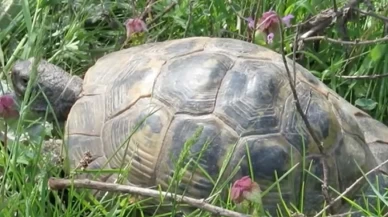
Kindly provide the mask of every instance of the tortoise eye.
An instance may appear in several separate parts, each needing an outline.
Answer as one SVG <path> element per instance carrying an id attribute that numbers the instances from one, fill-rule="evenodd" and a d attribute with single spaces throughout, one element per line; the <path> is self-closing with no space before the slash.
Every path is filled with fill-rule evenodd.
<path id="1" fill-rule="evenodd" d="M 26 87 L 28 84 L 29 79 L 25 77 L 22 77 L 20 80 L 22 85 Z"/>

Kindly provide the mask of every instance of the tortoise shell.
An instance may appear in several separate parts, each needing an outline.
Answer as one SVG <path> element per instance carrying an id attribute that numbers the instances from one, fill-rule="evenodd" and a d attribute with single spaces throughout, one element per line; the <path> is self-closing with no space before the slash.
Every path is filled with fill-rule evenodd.
<path id="1" fill-rule="evenodd" d="M 205 198 L 215 191 L 215 187 L 245 176 L 251 176 L 267 194 L 263 196 L 263 202 L 269 211 L 276 209 L 276 202 L 283 200 L 298 204 L 301 192 L 305 192 L 305 207 L 312 210 L 322 208 L 324 200 L 321 191 L 323 172 L 321 163 L 322 157 L 317 145 L 322 145 L 328 161 L 328 184 L 341 192 L 362 175 L 355 162 L 363 169 L 368 169 L 376 164 L 354 115 L 362 112 L 341 98 L 300 65 L 296 64 L 296 88 L 301 105 L 312 127 L 322 144 L 315 144 L 296 108 L 281 55 L 266 48 L 242 41 L 223 38 L 196 37 L 146 44 L 111 53 L 99 59 L 87 72 L 84 79 L 82 95 L 71 109 L 66 126 L 66 138 L 70 167 L 74 169 L 88 151 L 97 158 L 88 165 L 88 169 L 111 169 L 126 168 L 128 173 L 124 183 L 148 187 L 158 185 L 166 190 L 173 176 L 182 176 L 177 192 L 198 198 Z M 110 173 L 99 176 L 102 181 L 113 182 L 118 178 L 118 174 Z M 267 189 L 278 179 L 285 175 L 280 183 L 282 198 L 278 193 L 277 186 Z M 305 170 L 305 181 L 300 173 Z M 290 71 L 293 63 L 288 60 Z M 180 159 L 183 164 L 176 166 Z"/>

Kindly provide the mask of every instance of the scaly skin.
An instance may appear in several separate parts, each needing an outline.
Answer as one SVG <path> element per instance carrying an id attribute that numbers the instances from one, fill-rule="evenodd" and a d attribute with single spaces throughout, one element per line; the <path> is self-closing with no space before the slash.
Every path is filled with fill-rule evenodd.
<path id="1" fill-rule="evenodd" d="M 62 122 L 66 121 L 68 113 L 80 95 L 82 88 L 82 80 L 80 77 L 71 75 L 59 67 L 49 63 L 45 60 L 41 60 L 37 68 L 36 82 L 32 86 L 32 93 L 40 94 L 34 99 L 36 95 L 31 95 L 34 100 L 30 107 L 32 111 L 39 115 L 44 116 L 48 107 L 47 99 L 49 102 L 58 121 Z M 32 65 L 34 59 L 31 58 L 27 60 L 17 62 L 13 67 L 11 77 L 15 93 L 16 93 L 17 97 L 23 97 L 26 91 L 28 82 L 30 80 Z M 49 117 L 52 118 L 52 114 L 49 110 Z M 40 87 L 44 91 L 44 96 L 40 90 Z M 45 95 L 47 97 L 46 101 Z"/>

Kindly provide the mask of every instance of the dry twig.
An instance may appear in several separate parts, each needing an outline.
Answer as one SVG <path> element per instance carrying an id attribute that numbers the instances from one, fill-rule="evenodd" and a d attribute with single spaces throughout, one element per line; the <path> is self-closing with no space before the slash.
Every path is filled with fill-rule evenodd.
<path id="1" fill-rule="evenodd" d="M 324 32 L 326 29 L 335 23 L 338 17 L 347 15 L 349 11 L 348 9 L 343 9 L 343 11 L 336 11 L 333 9 L 329 8 L 320 12 L 314 16 L 303 22 L 297 25 L 301 26 L 300 30 L 305 33 L 301 34 L 302 39 L 317 35 Z"/>
<path id="2" fill-rule="evenodd" d="M 361 45 L 374 44 L 387 41 L 386 38 L 366 41 L 356 40 L 351 42 L 347 34 L 346 23 L 351 20 L 356 21 L 360 19 L 354 19 L 356 15 L 356 12 L 365 16 L 370 16 L 374 17 L 383 21 L 388 30 L 388 18 L 378 14 L 374 13 L 374 8 L 373 4 L 369 1 L 363 0 L 350 0 L 339 10 L 336 4 L 336 0 L 332 0 L 333 4 L 333 8 L 327 9 L 319 13 L 306 21 L 302 23 L 298 24 L 301 28 L 299 29 L 304 33 L 301 33 L 301 40 L 298 41 L 298 51 L 303 49 L 305 41 L 311 41 L 326 40 L 331 42 L 340 44 L 345 45 Z M 336 23 L 337 21 L 338 29 L 341 34 L 341 40 L 332 39 L 324 36 L 318 36 L 319 34 L 324 32 L 328 27 Z M 363 2 L 368 6 L 368 11 L 363 11 L 358 8 L 358 5 Z M 345 62 L 346 68 L 350 67 L 349 62 L 347 61 Z M 317 47 L 320 44 L 314 43 Z M 384 33 L 383 37 L 386 35 Z"/>
<path id="3" fill-rule="evenodd" d="M 357 39 L 353 41 L 346 41 L 329 38 L 325 36 L 311 36 L 313 37 L 302 38 L 299 40 L 306 41 L 321 40 L 325 40 L 330 42 L 339 44 L 344 45 L 368 45 L 380 43 L 384 42 L 388 42 L 388 36 L 381 38 L 380 38 L 373 40 L 363 40 Z"/>
<path id="4" fill-rule="evenodd" d="M 318 144 L 320 144 L 321 143 L 318 138 L 316 134 L 314 132 L 307 118 L 304 114 L 303 110 L 300 104 L 298 97 L 297 92 L 294 86 L 293 79 L 292 79 L 290 70 L 289 70 L 285 54 L 283 49 L 284 45 L 284 42 L 283 29 L 282 25 L 279 25 L 280 29 L 281 47 L 281 53 L 286 71 L 287 71 L 288 78 L 291 89 L 295 102 L 297 110 L 301 115 L 304 122 L 305 122 L 306 126 L 314 141 L 315 142 Z M 323 152 L 322 146 L 318 145 L 319 150 Z M 282 22 L 278 16 L 279 22 L 280 23 Z"/>
<path id="5" fill-rule="evenodd" d="M 375 13 L 371 11 L 364 11 L 358 8 L 354 8 L 352 9 L 360 13 L 361 14 L 373 17 L 381 20 L 385 22 L 388 22 L 388 17 L 383 16 Z"/>
<path id="6" fill-rule="evenodd" d="M 87 179 L 73 179 L 75 180 L 68 179 L 50 178 L 48 181 L 48 185 L 50 189 L 55 190 L 60 190 L 72 187 L 77 188 L 92 189 L 96 190 L 113 192 L 126 193 L 130 193 L 143 196 L 151 197 L 159 199 L 161 195 L 167 199 L 174 200 L 179 203 L 186 203 L 194 207 L 205 210 L 209 212 L 219 216 L 232 217 L 248 217 L 251 215 L 247 215 L 233 211 L 229 210 L 216 206 L 207 203 L 203 200 L 196 199 L 189 197 L 161 191 L 138 187 L 134 186 L 122 185 L 113 183 L 109 183 L 94 181 Z"/>
<path id="7" fill-rule="evenodd" d="M 145 9 L 144 10 L 141 14 L 140 17 L 141 20 L 145 20 L 147 16 L 148 14 L 148 17 L 151 13 L 151 9 L 154 4 L 155 4 L 155 0 L 147 0 Z"/>
<path id="8" fill-rule="evenodd" d="M 153 19 L 146 24 L 149 25 L 150 25 L 154 23 L 170 11 L 174 8 L 177 3 L 178 2 L 173 1 L 175 2 L 173 2 L 167 7 L 166 7 L 164 11 L 158 15 Z"/>
<path id="9" fill-rule="evenodd" d="M 347 22 L 345 15 L 351 7 L 353 10 L 357 3 L 358 2 L 354 1 L 348 4 L 348 8 L 342 8 L 340 12 L 337 11 L 336 2 L 337 1 L 333 0 L 334 7 L 334 11 L 329 10 L 327 16 L 323 16 L 320 23 L 322 24 L 318 29 L 315 25 L 314 27 L 300 37 L 295 37 L 293 49 L 293 62 L 295 65 L 295 57 L 296 49 L 303 48 L 303 41 L 325 40 L 331 42 L 343 45 L 365 45 L 381 43 L 388 41 L 388 36 L 373 40 L 367 40 L 363 41 L 359 40 L 349 41 L 351 40 L 345 40 L 346 36 L 345 32 L 343 32 L 343 40 L 338 40 L 326 37 L 327 36 L 309 36 L 316 33 L 323 28 L 326 28 L 332 24 L 334 19 L 342 12 L 342 18 L 344 22 Z M 287 60 L 286 60 L 283 48 L 284 46 L 284 40 L 282 26 L 280 26 L 281 30 L 280 32 L 281 38 L 281 49 L 283 60 L 289 79 L 290 86 L 296 102 L 296 107 L 313 139 L 317 143 L 319 150 L 323 156 L 322 162 L 323 170 L 323 177 L 322 192 L 325 199 L 328 205 L 321 211 L 315 216 L 321 215 L 325 211 L 329 209 L 332 214 L 331 208 L 333 204 L 337 202 L 341 198 L 362 180 L 363 177 L 360 178 L 348 188 L 340 196 L 333 200 L 329 196 L 328 192 L 327 179 L 328 174 L 326 161 L 325 156 L 326 156 L 322 149 L 319 145 L 320 143 L 312 130 L 309 123 L 302 110 L 296 93 L 295 87 L 292 83 L 291 78 L 291 74 L 288 68 Z M 381 74 L 383 75 L 361 76 L 346 76 L 346 78 L 353 79 L 373 79 L 385 77 L 388 77 L 388 74 Z M 361 13 L 370 15 L 380 19 L 386 22 L 386 18 L 382 16 L 377 15 L 371 12 L 365 12 L 361 11 Z M 371 173 L 381 167 L 384 163 L 385 165 L 386 161 L 366 174 L 367 175 Z M 295 70 L 294 73 L 294 79 L 296 79 L 295 76 Z M 297 48 L 296 44 L 300 45 Z M 345 23 L 340 23 L 343 25 Z M 360 10 L 356 10 L 360 12 Z"/>
<path id="10" fill-rule="evenodd" d="M 336 77 L 347 79 L 359 80 L 368 79 L 370 80 L 375 79 L 379 79 L 388 77 L 388 73 L 385 73 L 381 74 L 365 75 L 349 76 L 344 76 L 340 75 Z"/>
<path id="11" fill-rule="evenodd" d="M 387 160 L 377 165 L 377 166 L 366 173 L 365 174 L 365 175 L 360 177 L 342 193 L 330 203 L 314 216 L 314 217 L 318 217 L 321 215 L 336 202 L 341 199 L 352 189 L 367 176 L 372 173 L 378 170 L 382 166 L 387 163 L 388 163 L 388 160 Z"/>
<path id="12" fill-rule="evenodd" d="M 322 33 L 330 26 L 334 24 L 338 16 L 343 15 L 343 13 L 339 13 L 337 10 L 337 12 L 332 9 L 327 9 L 322 11 L 316 15 L 301 23 L 296 25 L 298 28 L 298 34 L 300 30 L 300 39 L 308 38 L 309 37 L 318 35 Z M 298 40 L 297 46 L 298 45 L 297 51 L 302 50 L 303 50 L 304 46 L 304 41 L 302 40 Z M 316 41 L 313 46 L 318 47 L 320 42 Z M 298 59 L 302 59 L 304 55 L 303 54 L 299 54 Z"/>
<path id="13" fill-rule="evenodd" d="M 183 36 L 183 38 L 186 38 L 187 34 L 191 24 L 192 18 L 192 14 L 193 4 L 194 4 L 193 0 L 190 0 L 188 6 L 189 13 L 188 14 L 188 18 L 186 24 L 185 30 Z"/>
<path id="14" fill-rule="evenodd" d="M 341 16 L 338 16 L 337 23 L 336 22 L 337 26 L 338 32 L 340 36 L 341 41 L 349 41 L 350 39 L 348 32 L 347 23 L 348 23 L 350 19 L 352 19 L 354 12 L 351 8 L 343 8 L 339 11 L 341 12 Z M 351 66 L 351 61 L 349 57 L 351 56 L 351 49 L 348 47 L 344 47 L 344 58 L 345 60 L 342 67 L 346 72 Z"/>
<path id="15" fill-rule="evenodd" d="M 279 27 L 280 31 L 281 49 L 281 53 L 284 64 L 287 74 L 289 83 L 294 99 L 296 108 L 302 119 L 309 133 L 314 141 L 317 145 L 320 152 L 322 156 L 323 178 L 324 182 L 322 186 L 322 192 L 325 199 L 326 203 L 330 204 L 331 200 L 329 196 L 327 182 L 328 176 L 328 172 L 326 159 L 326 155 L 324 151 L 322 142 L 320 141 L 318 137 L 315 133 L 302 109 L 297 93 L 295 86 L 295 81 L 293 81 L 288 65 L 284 50 L 283 51 L 284 45 L 284 35 L 281 19 L 278 15 L 277 17 L 280 23 Z M 295 59 L 293 61 L 294 78 L 296 81 Z M 294 45 L 294 54 L 295 57 L 296 48 Z M 293 45 L 297 44 L 297 41 L 295 41 Z M 296 36 L 295 40 L 298 40 Z"/>
<path id="16" fill-rule="evenodd" d="M 358 6 L 359 4 L 364 3 L 367 5 L 369 11 L 370 10 L 374 10 L 374 7 L 372 3 L 368 0 L 349 0 L 347 4 L 346 3 L 345 7 L 354 8 Z"/>

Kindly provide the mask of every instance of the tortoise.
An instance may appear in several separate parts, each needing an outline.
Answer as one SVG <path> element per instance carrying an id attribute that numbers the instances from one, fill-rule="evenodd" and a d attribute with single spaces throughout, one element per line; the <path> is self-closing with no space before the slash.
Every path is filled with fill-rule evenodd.
<path id="1" fill-rule="evenodd" d="M 67 73 L 61 68 L 42 59 L 37 66 L 37 77 L 32 86 L 33 91 L 41 88 L 48 101 L 40 95 L 31 103 L 31 109 L 38 114 L 45 115 L 49 103 L 56 118 L 65 124 L 64 146 L 66 147 L 67 171 L 77 168 L 85 153 L 97 156 L 94 161 L 87 165 L 87 169 L 106 169 L 129 168 L 124 184 L 149 187 L 158 185 L 165 190 L 175 173 L 179 156 L 186 153 L 183 163 L 191 163 L 183 173 L 182 181 L 177 187 L 177 192 L 196 198 L 206 198 L 212 193 L 216 183 L 230 183 L 244 176 L 250 176 L 258 183 L 262 191 L 266 191 L 278 178 L 284 176 L 280 183 L 282 198 L 289 204 L 299 204 L 304 180 L 304 205 L 306 213 L 317 211 L 325 205 L 321 189 L 323 176 L 322 159 L 327 161 L 328 185 L 342 192 L 362 175 L 360 169 L 367 172 L 388 158 L 388 127 L 342 98 L 301 65 L 296 64 L 296 89 L 300 104 L 315 134 L 321 143 L 316 144 L 297 110 L 281 55 L 267 48 L 237 39 L 205 37 L 191 37 L 160 42 L 147 43 L 107 54 L 99 59 L 88 70 L 83 78 Z M 17 97 L 23 98 L 30 78 L 32 58 L 17 61 L 12 69 L 12 83 Z M 262 199 L 265 210 L 275 214 L 280 201 L 278 190 L 275 186 Z M 373 192 L 365 181 L 348 193 L 348 197 L 359 199 L 362 192 Z M 114 182 L 118 176 L 113 173 L 105 173 L 96 178 L 108 182 Z M 372 177 L 381 177 L 388 168 L 383 167 Z M 340 211 L 345 203 L 340 201 L 335 207 Z M 292 71 L 292 62 L 287 58 L 287 63 Z M 338 195 L 329 189 L 330 196 L 334 197 Z M 319 152 L 318 145 L 322 146 L 324 153 Z M 305 170 L 305 177 L 305 181 L 301 175 Z"/>

